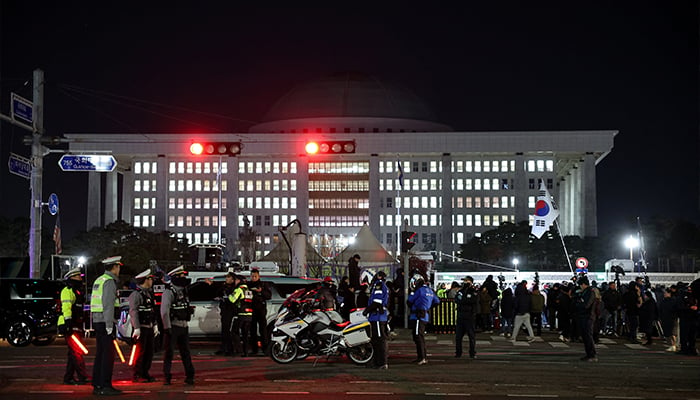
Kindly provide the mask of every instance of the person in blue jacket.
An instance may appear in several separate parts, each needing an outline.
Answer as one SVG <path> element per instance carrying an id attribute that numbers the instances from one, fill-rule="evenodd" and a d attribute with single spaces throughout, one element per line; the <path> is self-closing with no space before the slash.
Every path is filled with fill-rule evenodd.
<path id="1" fill-rule="evenodd" d="M 363 313 L 366 315 L 371 326 L 371 339 L 373 350 L 373 367 L 377 369 L 388 369 L 388 349 L 387 343 L 388 331 L 387 327 L 389 295 L 389 291 L 385 281 L 387 275 L 382 271 L 378 271 L 371 285 L 371 291 L 367 307 Z"/>
<path id="2" fill-rule="evenodd" d="M 412 279 L 413 287 L 414 291 L 410 295 L 408 299 L 408 304 L 411 308 L 411 312 L 409 318 L 413 339 L 416 345 L 417 357 L 415 361 L 418 365 L 423 365 L 427 364 L 427 353 L 425 343 L 425 333 L 426 325 L 429 320 L 429 310 L 440 303 L 440 301 L 435 293 L 426 283 L 421 275 L 417 274 Z"/>

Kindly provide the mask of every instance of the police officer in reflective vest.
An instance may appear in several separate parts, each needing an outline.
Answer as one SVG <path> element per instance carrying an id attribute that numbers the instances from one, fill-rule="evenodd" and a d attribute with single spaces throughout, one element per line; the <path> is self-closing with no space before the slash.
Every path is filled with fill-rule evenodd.
<path id="1" fill-rule="evenodd" d="M 115 332 L 115 322 L 118 317 L 116 313 L 119 311 L 119 301 L 117 297 L 117 280 L 120 272 L 121 262 L 121 255 L 101 260 L 106 272 L 97 278 L 92 287 L 91 301 L 90 305 L 93 328 L 96 335 L 96 354 L 93 369 L 93 395 L 114 395 L 123 393 L 112 386 L 112 377 L 115 355 L 115 348 L 113 343 Z"/>
<path id="2" fill-rule="evenodd" d="M 236 287 L 233 292 L 229 297 L 229 300 L 237 310 L 237 316 L 232 333 L 233 336 L 234 350 L 238 352 L 242 348 L 242 353 L 244 357 L 248 357 L 248 348 L 250 337 L 250 330 L 253 317 L 253 300 L 254 294 L 248 287 L 245 281 L 242 281 L 240 277 L 236 276 L 234 280 Z"/>
<path id="3" fill-rule="evenodd" d="M 368 305 L 363 314 L 367 316 L 371 326 L 372 335 L 371 340 L 374 352 L 373 359 L 373 367 L 379 369 L 388 369 L 388 354 L 387 343 L 388 331 L 387 326 L 388 314 L 389 292 L 388 288 L 385 283 L 386 275 L 383 271 L 379 271 L 375 276 L 373 283 L 371 285 L 371 292 Z"/>
<path id="4" fill-rule="evenodd" d="M 66 283 L 66 287 L 60 293 L 62 314 L 59 318 L 58 323 L 59 332 L 63 334 L 68 348 L 68 356 L 65 374 L 64 373 L 63 383 L 69 385 L 82 385 L 90 382 L 86 369 L 82 350 L 79 348 L 74 340 L 80 340 L 84 337 L 83 328 L 83 317 L 85 297 L 85 292 L 83 286 L 82 271 L 80 267 L 69 270 L 64 276 Z M 76 339 L 71 338 L 72 335 L 76 335 Z M 74 380 L 74 374 L 78 376 Z"/>
<path id="5" fill-rule="evenodd" d="M 151 270 L 147 269 L 135 277 L 138 287 L 129 295 L 129 314 L 131 323 L 133 327 L 133 337 L 136 353 L 134 363 L 133 382 L 154 382 L 155 378 L 152 377 L 149 372 L 152 362 L 154 351 L 154 339 L 158 333 L 158 329 L 154 295 L 152 289 L 153 283 L 155 276 L 151 274 Z"/>
<path id="6" fill-rule="evenodd" d="M 185 385 L 194 385 L 194 378 L 195 370 L 191 358 L 188 331 L 188 323 L 191 318 L 191 311 L 186 290 L 189 281 L 183 267 L 178 267 L 168 273 L 170 284 L 163 294 L 160 310 L 164 331 L 164 347 L 165 351 L 163 369 L 165 380 L 165 385 L 170 385 L 172 377 L 171 370 L 174 351 L 174 347 L 177 346 L 185 369 L 186 376 L 184 381 Z"/>

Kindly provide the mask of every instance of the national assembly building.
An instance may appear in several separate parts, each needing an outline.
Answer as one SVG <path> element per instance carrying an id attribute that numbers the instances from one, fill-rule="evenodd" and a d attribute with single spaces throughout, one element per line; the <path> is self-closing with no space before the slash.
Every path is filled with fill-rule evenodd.
<path id="1" fill-rule="evenodd" d="M 560 210 L 559 226 L 564 235 L 597 236 L 596 165 L 612 150 L 617 130 L 464 132 L 438 122 L 427 104 L 407 90 L 362 74 L 338 74 L 299 85 L 273 104 L 262 122 L 243 132 L 202 134 L 66 134 L 72 154 L 103 154 L 110 151 L 119 164 L 113 172 L 88 172 L 87 230 L 122 219 L 136 227 L 157 231 L 167 230 L 193 244 L 223 244 L 229 260 L 240 258 L 239 238 L 245 226 L 250 226 L 258 242 L 255 259 L 262 257 L 281 241 L 280 228 L 297 219 L 312 246 L 323 256 L 331 257 L 343 250 L 363 225 L 367 225 L 386 250 L 395 254 L 400 228 L 417 232 L 415 250 L 433 250 L 455 255 L 463 243 L 506 222 L 531 221 L 540 180 L 544 181 Z M 195 155 L 189 150 L 194 143 L 240 143 L 240 152 L 234 156 Z M 306 151 L 309 142 L 322 145 L 313 152 Z"/>

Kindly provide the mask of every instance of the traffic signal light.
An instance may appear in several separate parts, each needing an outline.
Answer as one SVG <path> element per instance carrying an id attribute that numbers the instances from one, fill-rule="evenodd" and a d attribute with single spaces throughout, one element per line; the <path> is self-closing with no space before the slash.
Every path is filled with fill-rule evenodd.
<path id="1" fill-rule="evenodd" d="M 411 240 L 416 236 L 416 232 L 406 231 L 401 231 L 401 235 L 400 250 L 401 253 L 408 253 L 410 249 L 414 247 L 416 243 L 412 242 Z"/>
<path id="2" fill-rule="evenodd" d="M 217 155 L 222 156 L 234 156 L 240 154 L 242 146 L 241 142 L 192 142 L 189 149 L 192 155 L 201 156 Z"/>
<path id="3" fill-rule="evenodd" d="M 305 148 L 306 153 L 311 155 L 318 154 L 342 154 L 355 153 L 355 140 L 335 140 L 333 141 L 310 141 L 306 143 Z"/>

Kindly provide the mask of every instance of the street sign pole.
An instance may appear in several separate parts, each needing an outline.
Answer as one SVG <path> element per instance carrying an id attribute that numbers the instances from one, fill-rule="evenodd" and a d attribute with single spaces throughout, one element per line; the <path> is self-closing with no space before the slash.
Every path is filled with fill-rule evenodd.
<path id="1" fill-rule="evenodd" d="M 36 69 L 33 74 L 33 124 L 31 161 L 32 167 L 30 181 L 31 192 L 30 217 L 29 248 L 30 266 L 29 277 L 33 279 L 37 279 L 41 277 L 40 263 L 41 259 L 42 207 L 43 161 L 44 147 L 41 143 L 43 131 L 43 109 L 44 87 L 44 74 L 42 70 Z"/>

